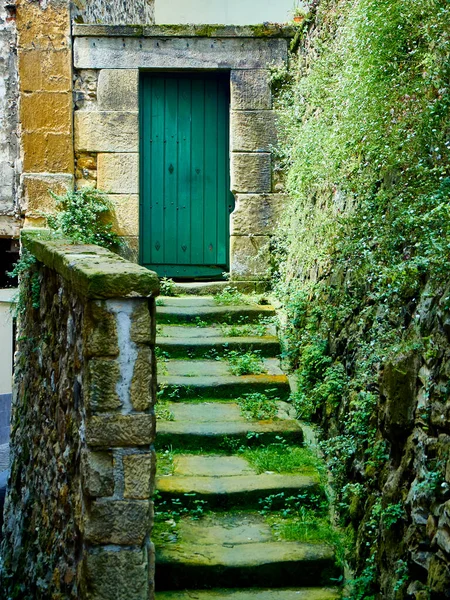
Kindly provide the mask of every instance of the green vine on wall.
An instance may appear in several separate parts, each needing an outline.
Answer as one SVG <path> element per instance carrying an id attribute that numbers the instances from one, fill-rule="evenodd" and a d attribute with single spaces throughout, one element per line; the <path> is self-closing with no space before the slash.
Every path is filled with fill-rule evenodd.
<path id="1" fill-rule="evenodd" d="M 370 599 L 377 594 L 377 544 L 357 520 L 362 518 L 364 498 L 377 496 L 389 450 L 378 429 L 380 367 L 391 359 L 424 352 L 435 360 L 433 343 L 423 337 L 417 305 L 425 289 L 431 291 L 447 285 L 450 247 L 450 4 L 437 0 L 322 0 L 289 70 L 272 73 L 282 134 L 278 153 L 287 175 L 287 190 L 291 198 L 276 240 L 278 295 L 288 313 L 284 330 L 284 354 L 298 378 L 298 390 L 293 397 L 299 416 L 327 425 L 327 437 L 321 442 L 335 481 L 336 505 L 343 526 L 351 525 L 358 532 L 360 553 L 352 598 Z M 399 497 L 383 518 L 374 514 L 378 530 L 403 511 Z M 399 562 L 396 589 L 401 590 L 408 570 Z M 442 309 L 448 312 L 450 305 L 448 297 Z M 424 413 L 424 429 L 430 427 Z"/>

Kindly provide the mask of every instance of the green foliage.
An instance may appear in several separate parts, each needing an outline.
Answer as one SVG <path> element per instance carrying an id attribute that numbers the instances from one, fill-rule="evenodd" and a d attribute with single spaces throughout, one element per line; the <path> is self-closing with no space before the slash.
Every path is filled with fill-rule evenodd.
<path id="1" fill-rule="evenodd" d="M 249 351 L 244 353 L 239 351 L 230 351 L 225 355 L 230 365 L 231 374 L 238 376 L 249 374 L 259 374 L 265 372 L 263 360 L 259 351 Z"/>
<path id="2" fill-rule="evenodd" d="M 161 295 L 166 296 L 176 296 L 175 282 L 170 278 L 165 277 L 161 277 L 163 278 L 160 278 L 160 289 Z"/>
<path id="3" fill-rule="evenodd" d="M 225 337 L 241 337 L 256 336 L 261 337 L 266 335 L 267 330 L 267 325 L 260 323 L 249 323 L 247 324 L 239 324 L 233 325 L 221 324 L 222 335 Z"/>
<path id="4" fill-rule="evenodd" d="M 244 305 L 249 304 L 249 300 L 242 294 L 237 290 L 231 286 L 226 286 L 222 291 L 218 293 L 213 296 L 214 300 L 217 305 Z"/>
<path id="5" fill-rule="evenodd" d="M 113 231 L 113 227 L 109 220 L 113 205 L 106 194 L 94 188 L 87 187 L 74 191 L 69 191 L 60 196 L 50 192 L 56 202 L 58 212 L 54 214 L 44 214 L 50 228 L 61 235 L 79 243 L 94 244 L 111 249 L 116 249 L 122 245 L 121 238 Z"/>
<path id="6" fill-rule="evenodd" d="M 258 473 L 263 473 L 268 471 L 279 473 L 292 473 L 296 472 L 307 473 L 315 473 L 323 471 L 323 464 L 312 450 L 306 447 L 296 447 L 288 446 L 285 442 L 281 441 L 270 445 L 256 448 L 243 448 L 241 452 L 242 456 L 247 460 Z"/>
<path id="7" fill-rule="evenodd" d="M 278 410 L 277 399 L 267 389 L 266 393 L 259 393 L 257 392 L 244 394 L 236 400 L 240 408 L 243 416 L 249 420 L 266 420 L 273 419 L 276 417 Z"/>
<path id="8" fill-rule="evenodd" d="M 13 312 L 17 316 L 25 312 L 31 291 L 31 305 L 33 309 L 38 309 L 40 305 L 40 298 L 41 284 L 39 274 L 34 268 L 37 261 L 35 257 L 27 250 L 23 248 L 21 256 L 14 266 L 13 270 L 6 274 L 12 278 L 18 278 L 19 282 L 19 289 L 14 299 Z"/>

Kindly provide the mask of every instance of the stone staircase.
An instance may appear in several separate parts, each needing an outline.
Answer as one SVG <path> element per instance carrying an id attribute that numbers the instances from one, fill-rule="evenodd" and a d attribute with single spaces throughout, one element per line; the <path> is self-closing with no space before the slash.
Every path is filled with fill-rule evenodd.
<path id="1" fill-rule="evenodd" d="M 281 442 L 287 452 L 302 445 L 303 433 L 288 404 L 289 384 L 278 363 L 279 343 L 271 326 L 261 335 L 248 335 L 261 320 L 274 315 L 273 307 L 260 305 L 218 306 L 212 297 L 162 298 L 157 309 L 158 336 L 157 345 L 161 357 L 158 379 L 162 392 L 164 410 L 158 419 L 157 450 L 161 466 L 157 479 L 156 513 L 164 515 L 155 526 L 156 549 L 156 599 L 243 600 L 335 600 L 341 596 L 336 586 L 340 573 L 332 546 L 322 542 L 280 539 L 273 525 L 261 512 L 261 499 L 272 498 L 272 509 L 283 509 L 283 499 L 296 496 L 318 498 L 322 490 L 318 473 L 313 468 L 289 473 L 259 472 L 242 452 L 242 448 L 265 448 Z M 244 394 L 268 393 L 277 398 L 277 418 L 261 421 L 245 418 L 236 400 Z M 232 375 L 226 359 L 228 351 L 258 351 L 263 359 L 264 374 Z M 224 336 L 221 324 L 246 324 L 244 336 Z M 159 507 L 180 509 L 176 520 Z"/>

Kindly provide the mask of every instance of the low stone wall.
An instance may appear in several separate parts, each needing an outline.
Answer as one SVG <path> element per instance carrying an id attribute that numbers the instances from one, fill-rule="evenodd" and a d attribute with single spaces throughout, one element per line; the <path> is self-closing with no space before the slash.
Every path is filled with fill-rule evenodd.
<path id="1" fill-rule="evenodd" d="M 44 234 L 30 232 L 23 236 L 23 246 L 38 259 L 22 282 L 11 438 L 12 461 L 5 512 L 2 585 L 7 597 L 26 599 L 148 600 L 153 597 L 153 548 L 150 538 L 152 519 L 151 497 L 155 471 L 153 443 L 155 430 L 154 406 L 156 383 L 154 352 L 155 318 L 155 297 L 159 289 L 156 275 L 101 248 L 46 240 Z"/>

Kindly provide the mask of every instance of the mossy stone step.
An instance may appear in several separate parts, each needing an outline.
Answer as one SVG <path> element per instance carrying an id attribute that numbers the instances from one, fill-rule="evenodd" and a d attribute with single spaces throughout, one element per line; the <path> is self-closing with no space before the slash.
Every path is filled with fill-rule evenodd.
<path id="1" fill-rule="evenodd" d="M 229 305 L 225 306 L 217 305 L 212 298 L 163 298 L 160 305 L 157 306 L 157 323 L 194 323 L 197 321 L 201 321 L 209 323 L 224 323 L 237 324 L 241 322 L 249 323 L 258 321 L 264 317 L 275 316 L 275 311 L 273 307 L 268 305 Z"/>
<path id="2" fill-rule="evenodd" d="M 166 396 L 182 398 L 234 398 L 246 393 L 258 392 L 263 393 L 269 390 L 282 400 L 289 396 L 290 390 L 288 378 L 282 373 L 277 359 L 265 359 L 264 362 L 265 374 L 242 375 L 238 376 L 231 374 L 229 365 L 227 361 L 208 360 L 168 360 L 164 362 L 164 375 L 159 376 L 159 383 L 165 390 Z"/>
<path id="3" fill-rule="evenodd" d="M 205 590 L 174 591 L 158 592 L 156 595 L 156 600 L 338 600 L 342 597 L 339 590 L 332 588 L 304 588 L 282 589 L 258 589 L 223 589 Z"/>
<path id="4" fill-rule="evenodd" d="M 158 448 L 169 446 L 176 448 L 201 450 L 224 448 L 230 443 L 265 444 L 276 442 L 280 436 L 288 442 L 300 445 L 303 440 L 303 432 L 297 420 L 288 418 L 288 410 L 284 409 L 285 403 L 280 403 L 279 419 L 264 421 L 251 421 L 244 419 L 237 404 L 221 402 L 187 403 L 169 403 L 167 408 L 173 414 L 174 420 L 170 421 L 158 420 L 156 442 Z"/>
<path id="5" fill-rule="evenodd" d="M 336 563 L 333 549 L 327 545 L 285 541 L 270 541 L 269 535 L 262 525 L 258 527 L 244 526 L 239 520 L 234 527 L 227 525 L 214 525 L 202 520 L 190 523 L 190 529 L 181 528 L 180 541 L 166 544 L 156 549 L 156 589 L 202 589 L 214 587 L 289 587 L 307 585 L 326 585 L 341 574 Z M 233 514 L 226 516 L 231 519 Z"/>
<path id="6" fill-rule="evenodd" d="M 298 474 L 265 474 L 259 474 L 228 476 L 162 476 L 157 479 L 157 488 L 162 497 L 183 498 L 187 494 L 195 493 L 196 499 L 205 500 L 210 508 L 227 508 L 239 506 L 249 508 L 257 508 L 260 500 L 272 494 L 284 493 L 286 497 L 301 493 L 303 494 L 316 493 L 320 491 L 320 485 L 318 477 Z"/>
<path id="7" fill-rule="evenodd" d="M 197 359 L 196 360 L 190 359 L 185 360 L 181 359 L 167 359 L 164 363 L 167 372 L 167 376 L 185 376 L 189 378 L 206 377 L 219 377 L 223 376 L 227 377 L 232 375 L 229 362 L 225 360 Z M 280 361 L 276 358 L 265 358 L 262 360 L 264 372 L 265 371 L 264 375 L 273 376 L 282 376 L 288 379 L 283 373 L 280 367 Z"/>
<path id="8" fill-rule="evenodd" d="M 278 338 L 272 335 L 239 337 L 223 336 L 220 327 L 189 327 L 181 326 L 164 326 L 156 339 L 156 345 L 163 351 L 168 353 L 173 358 L 187 357 L 194 358 L 202 358 L 213 352 L 221 355 L 226 350 L 238 350 L 244 352 L 255 350 L 259 351 L 262 357 L 276 357 L 280 352 L 280 344 Z"/>

